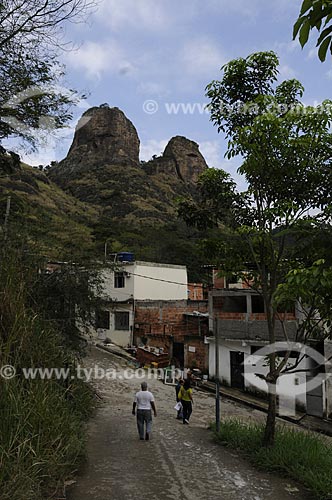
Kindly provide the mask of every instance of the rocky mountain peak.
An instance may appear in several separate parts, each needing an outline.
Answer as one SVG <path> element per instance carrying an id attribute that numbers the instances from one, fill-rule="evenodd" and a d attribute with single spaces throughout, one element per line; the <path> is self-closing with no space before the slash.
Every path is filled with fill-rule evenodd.
<path id="1" fill-rule="evenodd" d="M 66 158 L 50 169 L 48 175 L 50 179 L 66 190 L 71 187 L 70 191 L 83 199 L 86 195 L 86 188 L 82 197 L 80 193 L 79 184 L 85 176 L 91 176 L 104 178 L 107 167 L 112 166 L 119 168 L 139 168 L 139 150 L 140 142 L 136 129 L 132 123 L 119 108 L 105 105 L 88 109 L 82 116 L 77 125 L 73 141 Z"/>
<path id="2" fill-rule="evenodd" d="M 72 144 L 66 158 L 49 169 L 48 177 L 62 188 L 82 201 L 108 207 L 112 214 L 118 216 L 131 216 L 137 213 L 142 217 L 153 219 L 158 211 L 158 218 L 167 218 L 167 210 L 174 211 L 174 199 L 184 193 L 192 190 L 200 174 L 208 167 L 196 143 L 184 137 L 178 136 L 171 138 L 162 155 L 144 163 L 139 163 L 139 139 L 135 127 L 120 109 L 104 105 L 87 110 L 79 121 Z"/>
<path id="3" fill-rule="evenodd" d="M 167 159 L 171 159 L 175 162 L 178 175 L 183 180 L 187 180 L 193 182 L 197 182 L 199 175 L 208 168 L 205 160 L 199 150 L 199 147 L 197 143 L 182 136 L 175 136 L 170 140 L 165 149 L 163 155 Z"/>
<path id="4" fill-rule="evenodd" d="M 132 123 L 119 108 L 104 106 L 89 108 L 82 116 L 78 124 L 73 141 L 66 159 L 77 164 L 97 164 L 101 166 L 109 164 L 113 164 L 127 166 L 135 166 L 139 164 L 139 145 L 140 143 L 136 129 Z"/>
<path id="5" fill-rule="evenodd" d="M 168 143 L 161 157 L 155 158 L 148 163 L 146 168 L 150 174 L 157 173 L 166 173 L 169 175 L 174 175 L 184 182 L 189 183 L 196 183 L 200 174 L 208 168 L 204 158 L 200 152 L 198 144 L 182 136 L 174 136 Z"/>

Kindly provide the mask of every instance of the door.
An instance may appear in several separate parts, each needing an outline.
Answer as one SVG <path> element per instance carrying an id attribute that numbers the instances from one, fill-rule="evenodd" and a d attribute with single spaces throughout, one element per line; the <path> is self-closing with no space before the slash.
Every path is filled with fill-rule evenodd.
<path id="1" fill-rule="evenodd" d="M 308 385 L 311 381 L 316 380 L 312 384 L 314 387 L 308 390 L 306 394 L 307 408 L 307 414 L 313 416 L 322 418 L 324 416 L 323 399 L 323 377 L 319 374 L 314 377 L 307 375 L 306 380 Z"/>
<path id="2" fill-rule="evenodd" d="M 244 391 L 244 353 L 236 351 L 230 351 L 231 378 L 231 387 L 237 388 Z"/>
<path id="3" fill-rule="evenodd" d="M 184 345 L 183 343 L 175 342 L 173 344 L 173 361 L 176 367 L 183 368 L 184 368 Z"/>

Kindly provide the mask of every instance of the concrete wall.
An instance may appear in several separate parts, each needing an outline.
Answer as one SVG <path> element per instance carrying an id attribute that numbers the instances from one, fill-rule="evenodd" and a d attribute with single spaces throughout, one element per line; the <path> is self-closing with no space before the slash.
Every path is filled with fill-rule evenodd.
<path id="1" fill-rule="evenodd" d="M 218 290 L 209 293 L 209 327 L 211 331 L 215 331 L 215 322 L 217 319 L 219 336 L 220 338 L 248 340 L 267 341 L 269 337 L 266 315 L 264 312 L 255 312 L 254 302 L 260 296 L 250 290 L 233 291 L 235 290 Z M 291 340 L 295 338 L 298 326 L 298 322 L 293 313 L 282 313 L 281 317 L 284 323 L 288 337 Z M 285 340 L 283 329 L 281 323 L 277 320 L 275 329 L 276 335 L 276 340 Z"/>
<path id="2" fill-rule="evenodd" d="M 110 311 L 110 328 L 107 330 L 98 329 L 93 335 L 101 339 L 108 338 L 113 342 L 121 346 L 126 346 L 133 343 L 134 319 L 134 305 L 137 301 L 160 300 L 168 302 L 171 301 L 186 301 L 188 296 L 187 274 L 186 267 L 163 264 L 148 263 L 137 261 L 133 263 L 119 263 L 119 269 L 115 272 L 109 269 L 102 270 L 103 283 L 101 296 L 107 304 L 104 308 Z M 114 311 L 130 310 L 129 331 L 115 330 L 115 324 Z M 124 287 L 119 288 L 115 288 L 114 278 L 117 271 L 124 272 L 125 276 L 124 281 Z M 162 322 L 162 334 L 167 333 L 168 324 L 172 322 L 172 318 L 174 314 L 170 313 L 168 318 Z M 159 327 L 159 309 L 157 313 L 158 323 Z"/>
<path id="3" fill-rule="evenodd" d="M 219 341 L 219 376 L 222 383 L 231 386 L 231 375 L 230 352 L 233 351 L 243 352 L 245 360 L 244 369 L 244 389 L 253 392 L 258 392 L 267 393 L 267 386 L 266 382 L 255 375 L 256 373 L 267 375 L 269 368 L 264 357 L 255 355 L 251 355 L 251 349 L 250 345 L 242 345 L 243 341 Z M 302 408 L 306 407 L 306 377 L 304 372 L 294 374 L 286 375 L 280 378 L 277 388 L 277 394 L 282 397 L 284 401 L 292 401 L 296 400 L 296 404 Z M 209 338 L 209 377 L 215 377 L 215 346 L 214 339 Z M 307 362 L 304 360 L 297 369 L 307 369 Z M 288 360 L 293 364 L 295 360 Z"/>
<path id="4" fill-rule="evenodd" d="M 324 348 L 325 352 L 325 358 L 330 361 L 327 361 L 326 366 L 326 382 L 325 386 L 326 390 L 326 413 L 328 418 L 332 419 L 332 360 L 329 360 L 332 356 L 332 341 L 326 341 L 325 344 Z"/>
<path id="5" fill-rule="evenodd" d="M 133 308 L 132 304 L 115 304 L 111 306 L 106 306 L 102 309 L 109 311 L 110 329 L 103 329 L 99 328 L 92 331 L 92 336 L 98 340 L 103 340 L 108 339 L 112 342 L 122 347 L 126 347 L 132 344 L 133 340 L 133 335 L 134 315 Z M 115 312 L 129 312 L 129 330 L 115 330 Z"/>
<path id="6" fill-rule="evenodd" d="M 102 297 L 106 300 L 110 300 L 125 301 L 133 297 L 134 291 L 134 277 L 125 278 L 125 286 L 122 288 L 114 288 L 114 272 L 109 269 L 105 269 L 107 270 L 103 270 L 101 276 L 103 280 L 102 293 Z M 129 271 L 135 267 L 132 265 L 127 265 Z"/>
<path id="7" fill-rule="evenodd" d="M 133 267 L 134 276 L 130 277 L 134 282 L 134 296 L 135 300 L 186 300 L 188 296 L 188 284 L 186 267 L 172 265 L 162 264 L 146 263 L 137 261 Z"/>
<path id="8" fill-rule="evenodd" d="M 126 273 L 125 280 L 125 286 L 122 288 L 114 288 L 114 272 L 109 269 L 102 271 L 103 285 L 103 290 L 102 294 L 103 298 L 122 301 L 132 298 L 136 300 L 186 300 L 188 296 L 187 271 L 185 266 L 151 263 L 136 261 L 136 262 L 119 264 L 119 271 L 123 271 Z"/>

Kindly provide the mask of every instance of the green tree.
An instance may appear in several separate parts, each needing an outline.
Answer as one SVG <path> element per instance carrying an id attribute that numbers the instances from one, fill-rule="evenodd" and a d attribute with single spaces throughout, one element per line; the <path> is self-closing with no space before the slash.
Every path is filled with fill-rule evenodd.
<path id="1" fill-rule="evenodd" d="M 308 266 L 302 265 L 289 271 L 285 278 L 284 282 L 279 284 L 274 295 L 274 300 L 277 307 L 286 307 L 290 304 L 297 303 L 303 318 L 300 327 L 302 331 L 302 336 L 305 340 L 315 338 L 321 339 L 330 335 L 332 323 L 332 313 L 331 309 L 332 295 L 332 268 L 325 259 L 321 259 Z"/>
<path id="2" fill-rule="evenodd" d="M 322 62 L 325 61 L 328 49 L 332 53 L 332 26 L 331 22 L 332 18 L 332 0 L 304 0 L 302 4 L 299 16 L 294 26 L 293 33 L 293 39 L 295 40 L 298 35 L 302 49 L 308 41 L 310 33 L 315 27 L 319 34 L 317 41 L 318 53 L 319 58 Z"/>
<path id="3" fill-rule="evenodd" d="M 221 81 L 213 81 L 207 87 L 207 95 L 210 100 L 211 121 L 228 137 L 227 156 L 239 156 L 242 166 L 238 169 L 248 183 L 248 190 L 244 193 L 237 193 L 229 176 L 222 171 L 209 170 L 201 179 L 201 199 L 196 220 L 194 202 L 183 202 L 179 213 L 190 223 L 200 222 L 206 218 L 205 224 L 217 224 L 221 229 L 227 224 L 228 228 L 220 241 L 215 240 L 209 250 L 222 263 L 226 272 L 236 272 L 247 271 L 252 287 L 262 294 L 265 306 L 270 343 L 274 344 L 276 340 L 276 325 L 281 319 L 274 298 L 277 288 L 299 257 L 297 241 L 302 241 L 304 221 L 309 228 L 320 217 L 325 218 L 324 210 L 331 202 L 331 173 L 332 141 L 329 128 L 332 116 L 330 102 L 325 102 L 320 108 L 306 107 L 299 102 L 303 92 L 303 86 L 296 80 L 285 81 L 276 86 L 279 60 L 273 52 L 263 52 L 232 61 L 223 67 L 223 77 Z M 269 389 L 269 406 L 264 439 L 264 445 L 272 445 L 274 441 L 276 413 L 276 383 L 288 360 L 278 363 L 276 352 L 270 355 L 269 372 L 266 377 Z M 316 209 L 317 215 L 310 217 L 307 211 Z"/>
<path id="4" fill-rule="evenodd" d="M 63 69 L 56 59 L 56 54 L 61 47 L 70 48 L 64 41 L 64 26 L 66 22 L 76 22 L 82 20 L 94 6 L 94 2 L 89 0 L 3 0 L 0 4 L 0 79 L 1 83 L 0 96 L 0 141 L 11 136 L 18 136 L 34 146 L 38 138 L 34 130 L 40 133 L 42 129 L 52 130 L 63 126 L 71 116 L 70 111 L 70 106 L 78 96 L 73 90 L 64 91 L 59 85 L 63 74 Z"/>
<path id="5" fill-rule="evenodd" d="M 66 347 L 75 351 L 80 351 L 82 333 L 88 334 L 95 325 L 95 313 L 102 305 L 101 292 L 102 280 L 98 263 L 83 266 L 76 263 L 58 263 L 54 265 L 43 262 L 38 274 L 32 273 L 30 277 L 31 281 L 31 291 L 30 296 L 32 308 L 51 324 L 57 332 L 61 335 Z"/>

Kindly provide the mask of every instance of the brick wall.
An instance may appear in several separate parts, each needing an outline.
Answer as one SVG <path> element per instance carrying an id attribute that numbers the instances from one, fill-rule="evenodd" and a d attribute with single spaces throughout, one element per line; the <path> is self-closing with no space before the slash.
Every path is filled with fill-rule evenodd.
<path id="1" fill-rule="evenodd" d="M 208 345 L 203 343 L 202 339 L 196 338 L 186 338 L 184 344 L 184 348 L 185 366 L 189 368 L 197 368 L 203 371 L 208 370 Z M 190 347 L 195 349 L 194 353 L 190 348 Z"/>
<path id="2" fill-rule="evenodd" d="M 168 353 L 158 355 L 141 348 L 137 348 L 137 360 L 140 364 L 142 366 L 146 365 L 151 366 L 152 362 L 157 364 L 156 368 L 163 368 L 168 366 L 169 364 L 169 357 Z"/>
<path id="3" fill-rule="evenodd" d="M 202 313 L 208 313 L 208 301 L 182 301 L 136 301 L 135 306 L 134 337 L 134 344 L 139 345 L 143 339 L 147 339 L 147 345 L 164 349 L 168 353 L 172 362 L 173 343 L 184 343 L 184 367 L 190 367 L 196 365 L 196 367 L 202 370 L 206 370 L 208 361 L 208 346 L 204 344 L 204 336 L 208 334 L 208 319 L 200 316 L 187 316 L 195 311 Z M 188 345 L 195 348 L 195 353 L 189 352 Z"/>
<path id="4" fill-rule="evenodd" d="M 201 283 L 188 283 L 188 299 L 191 300 L 196 300 L 203 301 L 204 297 L 203 296 L 203 284 Z"/>
<path id="5" fill-rule="evenodd" d="M 148 337 L 157 335 L 165 337 L 173 336 L 174 338 L 182 339 L 187 335 L 199 335 L 199 322 L 201 329 L 201 336 L 207 335 L 207 322 L 198 316 L 185 316 L 186 313 L 192 313 L 196 311 L 203 313 L 208 312 L 208 301 L 138 301 L 135 304 L 135 316 L 134 327 L 135 337 L 140 337 L 144 336 Z"/>
<path id="6" fill-rule="evenodd" d="M 220 272 L 220 270 L 213 269 L 213 288 L 218 289 L 224 289 L 225 287 L 225 279 L 223 276 L 219 276 Z"/>

